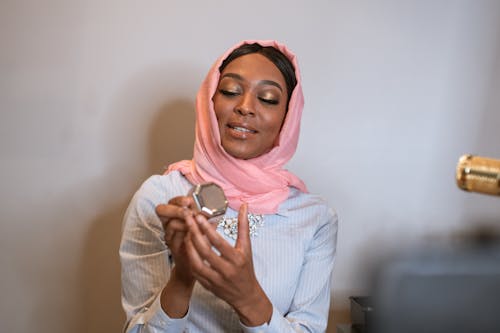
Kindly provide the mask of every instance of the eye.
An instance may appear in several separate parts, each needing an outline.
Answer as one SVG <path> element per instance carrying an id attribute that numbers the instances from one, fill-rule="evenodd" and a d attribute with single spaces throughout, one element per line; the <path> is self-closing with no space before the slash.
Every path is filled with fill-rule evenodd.
<path id="1" fill-rule="evenodd" d="M 239 92 L 234 90 L 220 89 L 219 88 L 219 93 L 220 93 L 225 96 L 235 96 L 239 94 Z"/>
<path id="2" fill-rule="evenodd" d="M 281 99 L 281 95 L 279 92 L 275 91 L 277 89 L 266 87 L 259 92 L 257 92 L 257 97 L 262 103 L 270 105 L 277 105 L 279 104 Z"/>
<path id="3" fill-rule="evenodd" d="M 267 98 L 259 97 L 259 100 L 267 104 L 274 105 L 275 105 L 279 104 L 279 100 L 275 99 L 271 99 Z"/>

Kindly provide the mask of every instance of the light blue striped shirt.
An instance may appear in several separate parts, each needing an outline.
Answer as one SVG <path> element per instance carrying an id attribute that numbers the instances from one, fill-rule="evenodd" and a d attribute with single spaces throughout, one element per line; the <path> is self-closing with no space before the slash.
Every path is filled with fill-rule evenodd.
<path id="1" fill-rule="evenodd" d="M 165 175 L 151 176 L 135 194 L 125 214 L 120 252 L 122 271 L 122 304 L 127 316 L 126 332 L 172 333 L 177 332 L 267 332 L 271 333 L 296 332 L 325 332 L 329 310 L 331 279 L 336 247 L 337 225 L 337 216 L 320 197 L 291 188 L 289 198 L 281 205 L 277 214 L 264 216 L 264 224 L 251 239 L 254 267 L 257 279 L 273 305 L 273 312 L 270 322 L 258 327 L 247 327 L 242 324 L 234 310 L 225 302 L 203 288 L 199 283 L 195 284 L 187 315 L 179 319 L 170 319 L 160 306 L 160 293 L 168 280 L 173 264 L 169 259 L 169 251 L 163 240 L 164 234 L 161 222 L 155 212 L 155 206 L 166 203 L 172 197 L 186 194 L 192 186 L 178 171 Z M 228 208 L 225 216 L 236 217 L 237 211 Z M 235 241 L 219 230 L 222 235 L 233 245 Z"/>

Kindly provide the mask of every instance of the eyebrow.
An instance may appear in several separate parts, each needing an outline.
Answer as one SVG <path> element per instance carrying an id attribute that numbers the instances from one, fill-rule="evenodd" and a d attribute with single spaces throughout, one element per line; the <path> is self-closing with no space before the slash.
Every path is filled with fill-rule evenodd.
<path id="1" fill-rule="evenodd" d="M 258 82 L 259 85 L 262 84 L 272 85 L 277 87 L 278 88 L 283 92 L 283 89 L 280 84 L 274 81 L 270 80 L 262 80 Z M 241 75 L 234 73 L 227 73 L 223 75 L 222 74 L 221 79 L 227 77 L 233 78 L 240 81 L 244 81 L 244 79 Z"/>

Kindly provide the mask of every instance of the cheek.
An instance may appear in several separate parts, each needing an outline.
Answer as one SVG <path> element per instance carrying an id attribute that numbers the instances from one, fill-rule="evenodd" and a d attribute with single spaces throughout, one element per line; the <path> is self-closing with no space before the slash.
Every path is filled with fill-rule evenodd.
<path id="1" fill-rule="evenodd" d="M 230 102 L 227 101 L 222 98 L 214 97 L 213 99 L 213 103 L 215 114 L 217 118 L 218 119 L 228 117 L 231 113 L 233 106 Z"/>
<path id="2" fill-rule="evenodd" d="M 223 105 L 221 105 L 220 101 L 218 101 L 215 97 L 213 100 L 214 110 L 215 116 L 218 123 L 220 124 L 224 117 L 224 114 L 223 109 L 224 111 Z"/>
<path id="3" fill-rule="evenodd" d="M 268 124 L 267 128 L 269 133 L 277 136 L 279 133 L 283 124 L 285 116 L 284 111 L 280 112 L 276 113 L 276 112 L 270 114 L 265 121 L 266 124 Z"/>

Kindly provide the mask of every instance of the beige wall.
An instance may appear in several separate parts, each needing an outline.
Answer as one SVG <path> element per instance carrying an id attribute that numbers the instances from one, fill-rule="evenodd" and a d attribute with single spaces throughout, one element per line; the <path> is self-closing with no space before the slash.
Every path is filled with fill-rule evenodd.
<path id="1" fill-rule="evenodd" d="M 437 236 L 446 236 L 474 224 L 499 220 L 499 199 L 459 192 L 452 181 L 457 156 L 469 152 L 500 158 L 500 99 L 500 3 L 496 1 L 388 1 L 261 1 L 90 1 L 0 1 L 0 206 L 1 210 L 0 249 L 1 271 L 0 332 L 118 332 L 124 319 L 120 306 L 118 249 L 122 214 L 132 194 L 148 175 L 159 172 L 170 162 L 190 157 L 193 138 L 193 101 L 197 88 L 213 60 L 229 46 L 243 38 L 275 38 L 288 44 L 298 55 L 302 67 L 306 103 L 300 147 L 289 168 L 301 176 L 313 192 L 321 193 L 337 210 L 341 218 L 337 264 L 334 282 L 334 308 L 343 315 L 347 307 L 347 296 L 365 292 L 363 273 L 381 254 Z"/>

